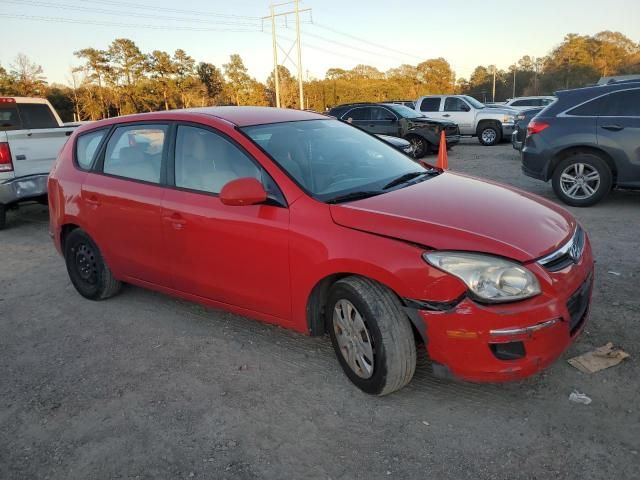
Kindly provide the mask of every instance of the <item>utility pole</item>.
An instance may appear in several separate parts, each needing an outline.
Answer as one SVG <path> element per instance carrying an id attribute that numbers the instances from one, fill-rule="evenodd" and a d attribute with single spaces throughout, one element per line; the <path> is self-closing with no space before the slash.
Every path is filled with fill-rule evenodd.
<path id="1" fill-rule="evenodd" d="M 512 98 L 516 98 L 516 80 L 517 64 L 514 64 L 514 68 L 513 85 L 513 93 Z"/>
<path id="2" fill-rule="evenodd" d="M 300 30 L 299 5 L 299 0 L 294 0 L 295 6 L 296 32 L 297 54 L 298 59 L 297 64 L 298 72 L 299 94 L 299 102 L 300 110 L 304 110 L 304 98 L 303 87 L 302 66 Z"/>
<path id="3" fill-rule="evenodd" d="M 274 78 L 276 102 L 277 107 L 281 107 L 280 97 L 280 93 L 277 50 L 280 49 L 284 53 L 283 66 L 288 59 L 296 67 L 299 87 L 299 100 L 300 110 L 304 109 L 303 71 L 302 66 L 301 38 L 300 19 L 300 13 L 305 12 L 311 12 L 311 8 L 299 9 L 299 0 L 292 0 L 281 3 L 270 5 L 270 16 L 262 17 L 263 23 L 265 19 L 271 21 L 272 37 L 272 44 L 274 64 Z M 278 42 L 276 31 L 276 17 L 283 17 L 287 22 L 287 16 L 295 14 L 296 30 L 296 37 L 295 42 L 288 51 L 284 50 Z M 294 10 L 277 13 L 275 8 L 294 4 Z M 294 46 L 297 46 L 297 62 L 295 62 L 289 57 Z"/>
<path id="4" fill-rule="evenodd" d="M 275 87 L 276 107 L 280 109 L 280 100 L 279 79 L 277 51 L 276 28 L 275 16 L 275 12 L 273 4 L 270 5 L 271 15 L 272 38 L 272 42 L 274 65 L 274 79 Z"/>
<path id="5" fill-rule="evenodd" d="M 495 102 L 496 82 L 496 67 L 497 66 L 493 65 L 493 78 L 492 97 L 492 102 Z"/>

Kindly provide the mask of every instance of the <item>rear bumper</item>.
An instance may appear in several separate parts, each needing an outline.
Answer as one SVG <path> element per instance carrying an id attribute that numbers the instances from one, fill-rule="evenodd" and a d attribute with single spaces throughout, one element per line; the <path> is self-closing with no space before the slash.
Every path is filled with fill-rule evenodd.
<path id="1" fill-rule="evenodd" d="M 511 123 L 503 123 L 502 126 L 502 132 L 503 138 L 507 138 L 510 137 L 514 130 L 515 124 Z"/>
<path id="2" fill-rule="evenodd" d="M 0 204 L 7 205 L 13 204 L 24 201 L 43 196 L 47 194 L 47 186 L 48 174 L 40 174 L 16 178 L 0 183 Z"/>
<path id="3" fill-rule="evenodd" d="M 525 145 L 521 150 L 521 164 L 522 172 L 527 176 L 544 181 L 549 181 L 548 169 L 549 161 L 546 155 L 540 153 L 534 149 L 532 149 L 530 145 Z"/>
<path id="4" fill-rule="evenodd" d="M 514 149 L 519 151 L 522 150 L 523 144 L 523 142 L 518 139 L 519 130 L 517 129 L 515 130 L 514 130 L 511 136 L 511 142 Z"/>

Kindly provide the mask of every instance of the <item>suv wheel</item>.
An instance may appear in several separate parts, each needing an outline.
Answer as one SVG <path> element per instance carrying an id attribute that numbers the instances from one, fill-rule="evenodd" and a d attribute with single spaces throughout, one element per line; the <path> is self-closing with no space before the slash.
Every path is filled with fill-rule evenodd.
<path id="1" fill-rule="evenodd" d="M 102 300 L 114 296 L 121 289 L 121 282 L 114 278 L 109 268 L 105 262 L 97 246 L 87 233 L 79 229 L 75 229 L 65 239 L 64 255 L 68 273 L 72 283 L 76 289 L 83 297 L 93 300 Z"/>
<path id="2" fill-rule="evenodd" d="M 554 191 L 560 200 L 569 205 L 579 207 L 585 207 L 593 205 L 603 199 L 612 188 L 612 174 L 607 164 L 599 155 L 589 152 L 579 152 L 559 162 L 555 169 L 552 180 L 552 184 Z"/>
<path id="3" fill-rule="evenodd" d="M 485 146 L 492 146 L 497 144 L 501 142 L 502 136 L 501 126 L 497 123 L 484 123 L 479 126 L 477 131 L 477 135 L 480 143 Z"/>
<path id="4" fill-rule="evenodd" d="M 394 392 L 407 384 L 413 376 L 416 364 L 416 347 L 411 325 L 401 306 L 397 297 L 385 287 L 376 282 L 361 277 L 351 276 L 338 281 L 330 291 L 326 312 L 326 321 L 333 346 L 341 366 L 348 378 L 359 388 L 369 394 L 384 395 Z"/>

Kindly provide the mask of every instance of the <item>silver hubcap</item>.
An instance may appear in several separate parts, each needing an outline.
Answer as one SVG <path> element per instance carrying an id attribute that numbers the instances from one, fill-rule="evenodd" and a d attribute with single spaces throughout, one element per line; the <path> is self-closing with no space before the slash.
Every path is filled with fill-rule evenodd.
<path id="1" fill-rule="evenodd" d="M 353 304 L 349 300 L 342 299 L 337 302 L 334 309 L 333 318 L 333 326 L 337 342 L 343 357 L 353 372 L 363 379 L 367 379 L 372 376 L 374 368 L 374 359 L 372 342 L 368 330 L 362 317 Z"/>
<path id="2" fill-rule="evenodd" d="M 493 143 L 496 139 L 497 136 L 495 131 L 492 129 L 484 129 L 481 136 L 483 142 L 488 143 Z"/>
<path id="3" fill-rule="evenodd" d="M 595 168 L 588 164 L 580 163 L 574 163 L 563 170 L 560 179 L 560 185 L 564 194 L 573 199 L 585 199 L 590 197 L 595 194 L 599 187 L 601 179 L 599 174 Z"/>

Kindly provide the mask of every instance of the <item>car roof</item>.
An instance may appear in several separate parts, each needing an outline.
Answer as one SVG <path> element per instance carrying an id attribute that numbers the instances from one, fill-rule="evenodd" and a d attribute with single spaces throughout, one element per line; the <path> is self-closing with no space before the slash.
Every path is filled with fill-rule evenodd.
<path id="1" fill-rule="evenodd" d="M 241 127 L 253 125 L 309 120 L 327 119 L 327 116 L 317 113 L 300 110 L 269 107 L 229 106 L 223 107 L 207 107 L 181 110 L 187 112 L 213 116 L 227 121 Z"/>

